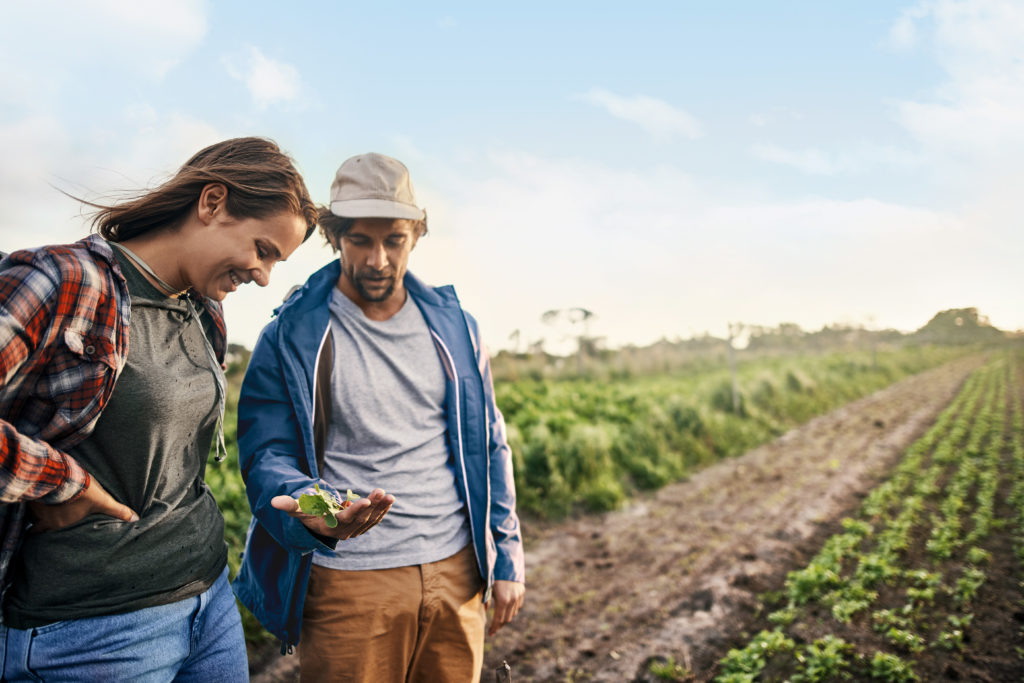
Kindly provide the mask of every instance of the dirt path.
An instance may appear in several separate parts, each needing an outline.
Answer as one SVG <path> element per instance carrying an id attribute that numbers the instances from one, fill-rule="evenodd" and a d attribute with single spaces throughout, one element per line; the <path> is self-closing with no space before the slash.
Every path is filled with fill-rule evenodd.
<path id="1" fill-rule="evenodd" d="M 630 681 L 643 674 L 651 657 L 671 657 L 698 675 L 712 665 L 726 643 L 740 632 L 757 607 L 757 595 L 810 557 L 836 521 L 856 507 L 862 497 L 953 396 L 967 376 L 982 360 L 976 356 L 915 376 L 812 421 L 740 457 L 711 466 L 682 483 L 672 485 L 622 511 L 572 521 L 544 529 L 524 529 L 534 539 L 527 552 L 527 604 L 515 623 L 506 628 L 489 644 L 487 671 L 507 660 L 517 681 L 609 680 Z"/>
<path id="2" fill-rule="evenodd" d="M 757 595 L 810 557 L 838 519 L 853 509 L 913 439 L 921 433 L 983 359 L 974 356 L 912 377 L 797 428 L 771 443 L 698 472 L 689 481 L 671 485 L 621 511 L 550 525 L 523 524 L 527 540 L 527 602 L 516 621 L 489 642 L 483 683 L 495 680 L 489 672 L 506 660 L 511 665 L 514 681 L 641 680 L 651 658 L 670 657 L 697 674 L 709 668 L 721 653 L 721 648 L 739 633 L 757 608 Z M 295 681 L 297 657 L 273 658 L 253 682 Z"/>

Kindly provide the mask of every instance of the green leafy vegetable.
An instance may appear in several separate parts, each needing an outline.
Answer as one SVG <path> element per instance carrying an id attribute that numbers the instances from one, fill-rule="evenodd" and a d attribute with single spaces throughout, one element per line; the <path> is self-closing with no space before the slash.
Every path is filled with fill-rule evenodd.
<path id="1" fill-rule="evenodd" d="M 334 528 L 338 524 L 335 514 L 348 507 L 354 500 L 358 500 L 359 496 L 348 489 L 344 501 L 339 500 L 334 494 L 328 491 L 321 490 L 317 484 L 312 492 L 302 494 L 298 500 L 300 511 L 305 514 L 323 517 L 327 527 Z"/>

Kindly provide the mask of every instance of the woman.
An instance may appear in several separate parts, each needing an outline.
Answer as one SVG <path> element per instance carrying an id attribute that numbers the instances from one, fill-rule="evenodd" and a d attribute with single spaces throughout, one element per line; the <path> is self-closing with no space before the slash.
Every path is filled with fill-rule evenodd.
<path id="1" fill-rule="evenodd" d="M 212 442 L 222 434 L 225 336 L 220 300 L 246 282 L 266 286 L 272 266 L 292 253 L 314 229 L 318 217 L 301 176 L 273 141 L 242 137 L 213 145 L 196 154 L 166 183 L 132 200 L 99 209 L 93 223 L 100 232 L 73 244 L 13 252 L 0 265 L 0 497 L 4 537 L 0 571 L 6 570 L 0 657 L 3 680 L 247 681 L 246 653 L 239 616 L 228 584 L 223 519 L 202 475 Z"/>

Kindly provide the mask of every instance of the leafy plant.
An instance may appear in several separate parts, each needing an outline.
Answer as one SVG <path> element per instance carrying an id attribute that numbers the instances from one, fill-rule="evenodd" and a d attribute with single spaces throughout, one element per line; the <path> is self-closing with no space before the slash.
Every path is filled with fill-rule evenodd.
<path id="1" fill-rule="evenodd" d="M 913 670 L 913 664 L 895 655 L 881 652 L 876 652 L 871 661 L 870 668 L 870 675 L 872 679 L 895 683 L 901 683 L 919 680 Z"/>
<path id="2" fill-rule="evenodd" d="M 796 654 L 796 658 L 802 666 L 802 671 L 791 679 L 794 683 L 807 682 L 814 682 L 842 676 L 846 673 L 850 665 L 848 657 L 853 647 L 840 638 L 830 634 L 818 639 Z"/>
<path id="3" fill-rule="evenodd" d="M 681 681 L 692 674 L 681 664 L 676 662 L 671 656 L 663 660 L 650 662 L 647 669 L 655 676 L 662 680 L 671 681 Z"/>
<path id="4" fill-rule="evenodd" d="M 983 585 L 986 578 L 985 572 L 972 567 L 967 567 L 964 571 L 963 575 L 957 580 L 953 590 L 953 597 L 956 604 L 961 605 L 969 604 L 976 594 L 978 589 Z"/>

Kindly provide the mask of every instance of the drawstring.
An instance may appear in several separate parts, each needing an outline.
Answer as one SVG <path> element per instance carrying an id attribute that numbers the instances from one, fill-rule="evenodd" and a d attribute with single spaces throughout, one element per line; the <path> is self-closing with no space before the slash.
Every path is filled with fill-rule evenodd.
<path id="1" fill-rule="evenodd" d="M 204 340 L 207 352 L 217 383 L 219 408 L 217 422 L 217 437 L 215 447 L 215 461 L 219 463 L 224 461 L 227 455 L 227 451 L 225 442 L 223 422 L 226 408 L 226 379 L 213 347 L 206 334 L 198 313 L 191 300 L 186 298 L 187 305 L 200 330 Z"/>
<path id="2" fill-rule="evenodd" d="M 215 461 L 219 463 L 224 461 L 227 455 L 223 424 L 226 407 L 226 379 L 222 368 L 212 344 L 207 336 L 198 312 L 190 298 L 184 298 L 191 316 L 195 321 L 203 337 L 208 357 L 216 379 L 218 399 L 217 435 L 215 445 Z M 167 294 L 176 296 L 182 294 L 157 276 L 150 266 L 128 248 L 116 242 L 109 242 L 113 246 L 120 250 L 154 279 Z"/>
<path id="3" fill-rule="evenodd" d="M 186 290 L 177 290 L 163 280 L 152 270 L 150 266 L 126 246 L 116 242 L 110 242 L 111 245 L 117 248 L 121 251 L 153 278 L 168 296 L 179 296 Z"/>

